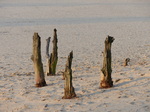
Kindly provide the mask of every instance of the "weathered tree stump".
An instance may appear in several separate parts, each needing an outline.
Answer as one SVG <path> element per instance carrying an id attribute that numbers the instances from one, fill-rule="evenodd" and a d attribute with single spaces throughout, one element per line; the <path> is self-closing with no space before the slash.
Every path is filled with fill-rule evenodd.
<path id="1" fill-rule="evenodd" d="M 31 58 L 33 62 L 34 66 L 35 75 L 36 87 L 39 87 L 46 86 L 46 83 L 44 74 L 43 65 L 41 59 L 42 61 L 41 56 L 41 46 L 40 35 L 39 37 L 38 33 L 34 33 L 33 40 L 33 53 Z"/>
<path id="2" fill-rule="evenodd" d="M 100 88 L 109 88 L 113 86 L 113 82 L 111 76 L 112 71 L 111 64 L 111 45 L 114 40 L 114 38 L 110 36 L 108 36 L 105 41 L 105 48 L 103 54 L 104 59 L 103 62 L 103 68 L 101 70 L 101 79 Z"/>
<path id="3" fill-rule="evenodd" d="M 71 52 L 70 53 L 68 57 L 67 63 L 66 64 L 66 68 L 64 74 L 65 79 L 65 83 L 64 87 L 65 85 L 64 90 L 64 96 L 61 98 L 66 99 L 70 99 L 76 97 L 76 92 L 75 94 L 74 88 L 72 82 L 72 69 L 71 68 L 73 56 L 73 51 Z"/>
<path id="4" fill-rule="evenodd" d="M 50 63 L 50 58 L 49 51 L 50 41 L 51 37 L 50 37 L 46 39 L 46 44 L 47 42 L 46 47 L 46 57 L 47 61 L 46 68 L 46 75 L 50 75 L 50 68 L 51 70 Z"/>
<path id="5" fill-rule="evenodd" d="M 129 62 L 130 62 L 130 58 L 126 58 L 124 62 L 124 66 L 128 66 Z"/>
<path id="6" fill-rule="evenodd" d="M 48 70 L 50 70 L 48 75 L 55 75 L 56 73 L 56 67 L 58 59 L 58 50 L 57 52 L 58 48 L 57 45 L 58 41 L 57 36 L 57 31 L 58 30 L 54 29 L 54 33 L 53 44 L 53 50 L 50 56 L 50 69 Z"/>

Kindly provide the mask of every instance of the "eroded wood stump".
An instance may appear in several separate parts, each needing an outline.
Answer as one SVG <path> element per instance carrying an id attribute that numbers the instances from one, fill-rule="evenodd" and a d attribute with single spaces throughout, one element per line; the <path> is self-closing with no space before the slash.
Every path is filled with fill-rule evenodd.
<path id="1" fill-rule="evenodd" d="M 66 68 L 64 74 L 65 80 L 65 84 L 64 87 L 65 85 L 64 90 L 64 96 L 61 98 L 66 99 L 70 99 L 76 97 L 76 95 L 72 82 L 72 69 L 71 68 L 73 56 L 73 51 L 71 52 L 70 53 L 68 57 L 68 59 L 66 64 Z"/>
<path id="2" fill-rule="evenodd" d="M 49 77 L 50 73 L 50 68 L 51 70 L 50 63 L 50 58 L 49 51 L 50 41 L 51 37 L 48 37 L 46 40 L 46 75 L 48 75 Z"/>
<path id="3" fill-rule="evenodd" d="M 49 75 L 55 75 L 56 73 L 56 69 L 58 58 L 58 48 L 57 44 L 58 42 L 57 35 L 57 31 L 58 30 L 54 29 L 54 35 L 52 43 L 53 41 L 53 50 L 50 56 L 50 62 L 49 60 L 50 63 L 50 67 L 48 76 Z"/>
<path id="4" fill-rule="evenodd" d="M 110 36 L 108 36 L 105 41 L 105 48 L 103 54 L 104 59 L 103 60 L 103 66 L 101 70 L 101 77 L 100 88 L 109 88 L 113 86 L 113 82 L 111 76 L 112 71 L 111 64 L 111 45 L 114 40 L 114 38 Z"/>
<path id="5" fill-rule="evenodd" d="M 44 74 L 43 65 L 41 59 L 42 61 L 41 54 L 41 44 L 40 35 L 39 37 L 38 33 L 34 33 L 33 40 L 33 53 L 31 57 L 32 60 L 34 65 L 35 77 L 36 85 L 35 83 L 36 87 L 39 87 L 46 86 L 46 83 Z"/>
<path id="6" fill-rule="evenodd" d="M 128 66 L 130 61 L 130 58 L 126 58 L 124 62 L 124 66 Z"/>

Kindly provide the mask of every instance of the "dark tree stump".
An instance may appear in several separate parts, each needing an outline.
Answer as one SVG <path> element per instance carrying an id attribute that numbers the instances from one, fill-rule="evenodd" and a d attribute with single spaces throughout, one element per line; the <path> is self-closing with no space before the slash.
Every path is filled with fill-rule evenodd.
<path id="1" fill-rule="evenodd" d="M 128 66 L 130 61 L 130 58 L 126 58 L 124 62 L 124 66 Z"/>
<path id="2" fill-rule="evenodd" d="M 46 68 L 46 74 L 47 76 L 50 75 L 50 71 L 51 67 L 50 66 L 50 58 L 49 51 L 50 41 L 51 37 L 50 37 L 46 39 L 46 44 L 47 42 L 46 47 L 46 61 L 47 59 Z"/>
<path id="3" fill-rule="evenodd" d="M 58 41 L 57 36 L 57 31 L 58 30 L 54 29 L 54 33 L 53 44 L 53 50 L 50 56 L 50 69 L 48 70 L 50 70 L 48 75 L 55 75 L 56 73 L 56 69 L 58 58 L 58 50 L 57 52 L 58 48 L 57 45 Z"/>
<path id="4" fill-rule="evenodd" d="M 33 62 L 34 66 L 35 75 L 36 87 L 39 87 L 46 86 L 46 83 L 44 74 L 43 65 L 41 59 L 42 61 L 41 56 L 41 46 L 40 35 L 39 37 L 38 33 L 34 33 L 33 40 L 33 54 L 31 58 Z"/>
<path id="5" fill-rule="evenodd" d="M 65 79 L 65 83 L 64 87 L 65 85 L 64 90 L 64 96 L 61 98 L 66 99 L 70 99 L 76 97 L 76 92 L 75 94 L 74 88 L 72 82 L 72 69 L 71 68 L 73 56 L 73 51 L 71 52 L 70 53 L 68 57 L 67 63 L 66 64 L 66 68 L 64 74 Z"/>
<path id="6" fill-rule="evenodd" d="M 103 68 L 101 70 L 101 79 L 100 88 L 109 88 L 113 86 L 113 82 L 111 76 L 112 71 L 111 64 L 111 45 L 114 40 L 114 38 L 110 36 L 108 36 L 105 41 L 105 48 L 103 54 L 104 59 L 103 62 Z"/>

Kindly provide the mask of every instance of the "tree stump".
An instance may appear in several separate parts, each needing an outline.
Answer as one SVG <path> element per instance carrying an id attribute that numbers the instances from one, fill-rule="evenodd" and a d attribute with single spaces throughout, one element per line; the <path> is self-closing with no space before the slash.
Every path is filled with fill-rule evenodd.
<path id="1" fill-rule="evenodd" d="M 41 59 L 42 61 L 41 56 L 41 46 L 40 35 L 39 37 L 38 33 L 34 33 L 33 40 L 33 53 L 31 58 L 33 62 L 34 66 L 35 75 L 36 87 L 39 87 L 46 86 L 46 83 L 44 74 L 43 65 Z"/>
<path id="2" fill-rule="evenodd" d="M 105 41 L 105 48 L 103 54 L 104 59 L 103 62 L 103 68 L 101 70 L 101 79 L 100 88 L 109 88 L 113 86 L 113 82 L 111 76 L 112 71 L 111 64 L 111 45 L 114 40 L 114 38 L 110 36 L 108 36 Z"/>
<path id="3" fill-rule="evenodd" d="M 46 58 L 47 62 L 46 67 L 46 74 L 47 76 L 50 75 L 50 68 L 51 70 L 50 63 L 50 58 L 49 51 L 50 41 L 51 37 L 50 37 L 46 39 L 46 44 L 47 42 L 46 47 Z"/>
<path id="4" fill-rule="evenodd" d="M 61 98 L 66 99 L 70 99 L 76 97 L 76 92 L 75 94 L 74 88 L 72 82 L 72 69 L 71 68 L 73 56 L 73 51 L 71 52 L 70 53 L 68 57 L 67 63 L 66 64 L 66 68 L 64 74 L 65 79 L 65 83 L 64 87 L 65 85 L 64 90 L 64 96 Z"/>
<path id="5" fill-rule="evenodd" d="M 50 56 L 50 70 L 49 68 L 50 71 L 48 75 L 55 75 L 56 73 L 56 67 L 58 59 L 58 51 L 57 51 L 58 49 L 57 45 L 58 41 L 57 36 L 57 31 L 58 30 L 54 29 L 54 33 L 53 44 L 53 50 Z"/>
<path id="6" fill-rule="evenodd" d="M 124 66 L 128 66 L 130 61 L 130 58 L 126 58 L 124 62 Z"/>

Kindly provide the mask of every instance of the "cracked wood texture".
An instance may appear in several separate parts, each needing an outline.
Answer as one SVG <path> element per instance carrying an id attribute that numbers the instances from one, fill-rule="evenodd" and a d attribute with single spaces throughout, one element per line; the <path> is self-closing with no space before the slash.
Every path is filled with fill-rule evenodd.
<path id="1" fill-rule="evenodd" d="M 41 46 L 40 35 L 39 37 L 38 33 L 34 33 L 33 40 L 33 53 L 31 58 L 33 62 L 34 66 L 35 75 L 36 87 L 39 87 L 46 86 L 46 83 L 44 74 L 42 61 L 41 56 Z"/>
<path id="2" fill-rule="evenodd" d="M 57 44 L 58 42 L 57 35 L 57 31 L 58 30 L 54 29 L 54 33 L 53 44 L 53 50 L 50 56 L 50 70 L 49 68 L 50 71 L 48 75 L 56 75 L 56 69 L 58 58 L 58 48 Z"/>
<path id="3" fill-rule="evenodd" d="M 113 86 L 113 82 L 111 76 L 112 71 L 111 64 L 111 45 L 114 40 L 114 38 L 110 36 L 108 36 L 107 38 L 106 36 L 105 44 L 105 48 L 103 54 L 104 59 L 103 60 L 103 68 L 101 70 L 101 79 L 100 88 L 109 88 Z"/>
<path id="4" fill-rule="evenodd" d="M 72 69 L 71 68 L 73 56 L 73 51 L 71 52 L 70 53 L 68 57 L 67 63 L 66 64 L 66 68 L 64 73 L 65 81 L 65 85 L 63 86 L 65 86 L 64 90 L 64 94 L 63 99 L 70 99 L 76 97 L 76 95 L 72 82 Z"/>

